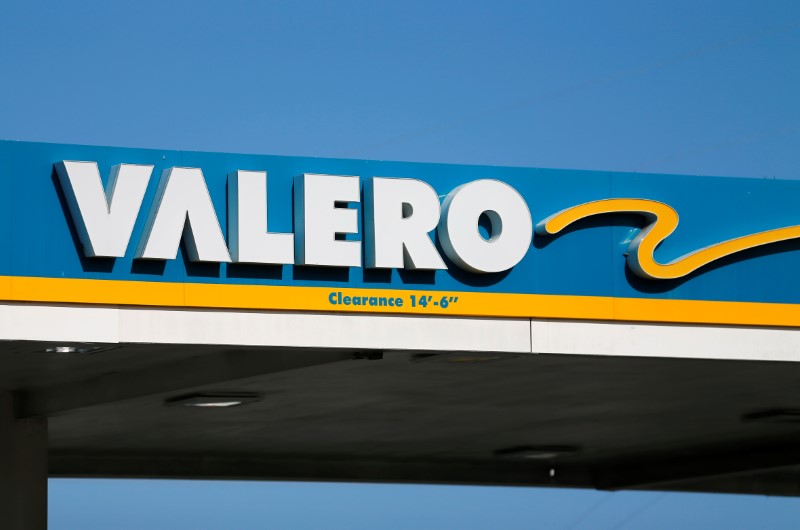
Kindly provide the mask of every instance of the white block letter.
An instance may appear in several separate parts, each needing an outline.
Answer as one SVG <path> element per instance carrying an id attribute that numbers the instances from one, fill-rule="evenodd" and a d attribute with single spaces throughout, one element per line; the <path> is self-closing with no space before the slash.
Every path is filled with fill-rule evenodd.
<path id="1" fill-rule="evenodd" d="M 437 193 L 431 186 L 421 180 L 409 179 L 372 178 L 366 182 L 364 211 L 365 223 L 365 259 L 367 268 L 400 268 L 433 270 L 447 268 L 428 234 L 435 229 L 439 222 L 440 214 L 440 206 Z"/>
<path id="2" fill-rule="evenodd" d="M 153 169 L 153 165 L 143 165 L 121 164 L 112 167 L 108 183 L 104 191 L 98 167 L 95 162 L 63 161 L 56 165 L 56 170 L 69 207 L 70 212 L 82 243 L 85 255 L 89 257 L 124 257 L 141 204 Z"/>
<path id="3" fill-rule="evenodd" d="M 290 233 L 268 233 L 267 228 L 267 173 L 258 171 L 240 171 L 228 175 L 228 231 L 231 256 L 234 262 L 266 264 L 294 264 L 294 236 Z"/>
<path id="4" fill-rule="evenodd" d="M 295 229 L 296 233 L 295 242 L 297 264 L 349 267 L 359 267 L 361 263 L 361 241 L 336 240 L 338 234 L 358 234 L 358 211 L 345 207 L 337 207 L 337 203 L 360 202 L 360 185 L 358 177 L 311 174 L 306 174 L 295 177 L 294 201 Z"/>
<path id="5" fill-rule="evenodd" d="M 525 255 L 532 242 L 533 228 L 530 211 L 521 195 L 514 188 L 495 180 L 477 180 L 458 187 L 447 196 L 443 204 L 443 215 L 438 232 L 443 249 L 448 257 L 461 268 L 475 273 L 490 273 L 504 271 L 513 268 Z M 479 217 L 485 213 L 491 224 L 490 238 L 485 239 L 478 230 Z"/>
<path id="6" fill-rule="evenodd" d="M 230 258 L 214 207 L 209 194 L 202 171 L 198 168 L 183 168 L 173 167 L 163 171 L 155 199 L 151 208 L 146 226 L 135 257 L 149 259 L 176 259 L 181 238 L 184 237 L 187 251 L 191 261 L 212 262 L 229 262 Z"/>

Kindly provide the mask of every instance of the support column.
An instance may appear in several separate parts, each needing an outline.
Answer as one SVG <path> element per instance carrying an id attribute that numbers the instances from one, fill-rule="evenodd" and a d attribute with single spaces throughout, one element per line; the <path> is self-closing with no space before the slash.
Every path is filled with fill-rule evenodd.
<path id="1" fill-rule="evenodd" d="M 47 420 L 43 418 L 16 419 L 13 394 L 9 392 L 0 391 L 0 527 L 9 530 L 47 530 Z"/>

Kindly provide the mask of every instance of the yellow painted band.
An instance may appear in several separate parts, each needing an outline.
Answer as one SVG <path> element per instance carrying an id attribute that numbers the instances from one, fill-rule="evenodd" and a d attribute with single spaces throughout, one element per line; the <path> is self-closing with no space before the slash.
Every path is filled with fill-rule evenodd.
<path id="1" fill-rule="evenodd" d="M 571 224 L 590 216 L 611 213 L 630 213 L 641 214 L 648 220 L 648 224 L 632 242 L 629 248 L 628 264 L 635 273 L 649 279 L 674 279 L 683 277 L 712 262 L 733 254 L 749 249 L 777 242 L 800 238 L 800 226 L 793 226 L 765 231 L 733 239 L 706 247 L 678 258 L 669 263 L 661 264 L 655 261 L 654 256 L 655 250 L 677 227 L 679 220 L 677 212 L 670 206 L 660 202 L 646 199 L 605 199 L 587 203 L 567 209 L 548 218 L 542 224 L 544 233 L 556 234 Z"/>
<path id="2" fill-rule="evenodd" d="M 362 313 L 417 314 L 521 318 L 538 318 L 738 325 L 800 327 L 800 304 L 685 300 L 558 295 L 349 288 L 181 283 L 0 276 L 0 299 L 8 301 L 199 308 L 217 308 Z M 338 292 L 344 297 L 366 301 L 366 305 L 331 305 L 331 297 L 338 300 Z M 402 307 L 376 304 L 382 299 L 403 299 Z M 423 307 L 419 302 L 422 296 L 430 298 Z M 412 307 L 412 294 L 418 303 Z M 447 299 L 447 308 L 441 305 Z"/>

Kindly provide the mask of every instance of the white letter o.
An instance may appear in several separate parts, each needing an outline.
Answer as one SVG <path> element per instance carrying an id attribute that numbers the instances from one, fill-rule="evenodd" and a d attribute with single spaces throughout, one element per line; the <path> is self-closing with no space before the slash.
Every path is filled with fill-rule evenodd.
<path id="1" fill-rule="evenodd" d="M 445 199 L 442 206 L 442 217 L 438 230 L 440 241 L 445 254 L 460 268 L 477 273 L 495 273 L 510 269 L 522 260 L 532 243 L 533 225 L 529 208 L 521 195 L 512 187 L 499 181 L 486 179 L 471 182 L 457 187 Z M 489 239 L 485 239 L 478 230 L 479 217 L 485 213 L 491 222 L 491 231 Z"/>

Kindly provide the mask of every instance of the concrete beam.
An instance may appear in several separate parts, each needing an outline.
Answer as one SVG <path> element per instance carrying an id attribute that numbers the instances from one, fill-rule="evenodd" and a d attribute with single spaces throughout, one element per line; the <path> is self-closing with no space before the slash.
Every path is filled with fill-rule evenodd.
<path id="1" fill-rule="evenodd" d="M 692 449 L 685 448 L 664 453 L 617 460 L 593 466 L 594 485 L 599 489 L 617 490 L 630 489 L 653 489 L 682 490 L 683 486 L 706 480 L 729 479 L 736 476 L 770 472 L 800 466 L 800 453 L 797 448 L 797 438 L 795 437 L 765 441 L 756 444 L 736 446 L 721 446 L 699 447 Z"/>
<path id="2" fill-rule="evenodd" d="M 51 455 L 51 475 L 59 477 L 113 478 L 141 478 L 310 481 L 430 484 L 488 484 L 508 486 L 591 487 L 591 476 L 584 470 L 552 465 L 546 462 L 490 461 L 371 460 L 367 458 L 333 459 L 317 459 L 262 457 L 243 455 L 151 455 L 94 453 L 89 455 L 64 453 Z"/>
<path id="3" fill-rule="evenodd" d="M 18 419 L 15 414 L 14 397 L 11 392 L 0 392 L 0 520 L 4 529 L 11 530 L 45 530 L 47 526 L 47 482 L 48 470 L 47 447 L 47 419 Z"/>

